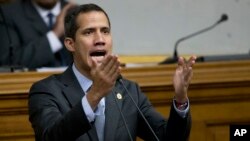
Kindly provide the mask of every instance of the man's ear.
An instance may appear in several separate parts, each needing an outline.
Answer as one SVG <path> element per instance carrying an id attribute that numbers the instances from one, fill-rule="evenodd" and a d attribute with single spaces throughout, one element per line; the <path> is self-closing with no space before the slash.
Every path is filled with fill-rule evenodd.
<path id="1" fill-rule="evenodd" d="M 71 38 L 67 37 L 64 39 L 64 43 L 68 51 L 69 50 L 70 52 L 74 52 L 75 50 L 74 44 L 74 40 Z"/>

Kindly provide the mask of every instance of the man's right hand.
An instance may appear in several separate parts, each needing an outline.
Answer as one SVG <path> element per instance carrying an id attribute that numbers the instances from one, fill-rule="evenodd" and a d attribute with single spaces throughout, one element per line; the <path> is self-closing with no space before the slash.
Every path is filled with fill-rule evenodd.
<path id="1" fill-rule="evenodd" d="M 95 109 L 101 99 L 107 95 L 112 89 L 116 82 L 117 78 L 120 74 L 120 63 L 117 56 L 115 55 L 108 55 L 103 59 L 102 63 L 98 64 L 95 60 L 91 61 L 93 62 L 91 68 L 91 75 L 93 82 L 92 86 L 89 92 L 88 93 L 87 98 L 93 110 Z"/>

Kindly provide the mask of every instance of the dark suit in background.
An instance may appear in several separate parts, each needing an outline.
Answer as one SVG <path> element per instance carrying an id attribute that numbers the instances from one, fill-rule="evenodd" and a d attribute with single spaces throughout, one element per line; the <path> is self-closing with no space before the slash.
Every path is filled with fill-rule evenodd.
<path id="1" fill-rule="evenodd" d="M 4 5 L 2 6 L 4 17 L 5 15 L 7 25 L 10 32 L 10 36 L 12 41 L 13 49 L 14 56 L 13 61 L 15 65 L 21 65 L 30 68 L 46 67 L 51 67 L 64 65 L 68 65 L 72 61 L 70 53 L 63 47 L 60 51 L 55 54 L 52 51 L 48 40 L 46 34 L 49 30 L 46 24 L 41 17 L 35 8 L 32 4 L 30 0 L 17 0 L 10 4 Z M 5 65 L 9 65 L 9 43 L 7 34 L 6 29 L 3 23 L 3 19 L 1 17 L 0 26 L 0 66 Z M 62 8 L 67 2 L 61 1 Z M 64 63 L 65 64 L 61 63 L 63 58 Z"/>
<path id="2" fill-rule="evenodd" d="M 36 134 L 36 141 L 41 141 L 43 134 L 46 136 L 44 140 L 53 141 L 96 141 L 98 140 L 95 128 L 93 124 L 89 122 L 82 107 L 81 100 L 84 95 L 85 95 L 72 70 L 71 65 L 63 74 L 55 75 L 34 84 L 30 90 L 29 101 L 29 114 L 32 125 Z M 116 104 L 113 94 L 119 93 L 122 94 L 122 99 L 118 100 L 118 104 L 124 115 L 130 131 L 134 139 L 138 136 L 147 141 L 153 141 L 155 139 L 144 121 L 140 116 L 136 108 L 121 84 L 117 83 L 115 86 L 117 90 L 112 90 L 116 93 L 110 93 L 106 98 L 106 109 L 105 114 L 106 118 L 105 123 L 105 141 L 128 141 L 130 140 L 123 121 Z M 124 79 L 125 86 L 129 90 L 137 104 L 142 111 L 161 141 L 183 141 L 187 139 L 190 132 L 191 124 L 191 118 L 189 112 L 185 118 L 180 117 L 172 106 L 168 121 L 158 113 L 152 106 L 146 97 L 141 91 L 138 85 L 135 83 Z M 46 130 L 51 134 L 42 133 Z"/>

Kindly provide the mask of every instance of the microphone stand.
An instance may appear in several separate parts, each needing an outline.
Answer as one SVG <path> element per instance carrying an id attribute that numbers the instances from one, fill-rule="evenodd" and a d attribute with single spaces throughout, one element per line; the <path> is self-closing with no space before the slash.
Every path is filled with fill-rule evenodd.
<path id="1" fill-rule="evenodd" d="M 26 71 L 29 69 L 22 67 L 24 66 L 20 66 L 14 65 L 14 60 L 13 62 L 14 58 L 13 60 L 14 57 L 12 41 L 10 35 L 8 27 L 6 21 L 1 5 L 0 6 L 0 12 L 2 19 L 3 24 L 6 30 L 8 40 L 9 44 L 9 65 L 5 66 L 1 66 L 0 68 L 0 72 L 14 72 L 19 71 L 24 72 L 22 71 Z"/>
<path id="2" fill-rule="evenodd" d="M 132 97 L 131 93 L 129 91 L 126 87 L 122 79 L 122 77 L 120 74 L 117 79 L 117 80 L 122 86 L 127 93 L 127 94 L 133 103 L 140 115 L 148 127 L 149 129 L 156 141 L 160 141 L 156 134 L 149 123 L 145 116 L 143 114 L 139 107 L 137 105 L 135 101 Z"/>
<path id="3" fill-rule="evenodd" d="M 226 21 L 228 18 L 229 17 L 225 14 L 224 13 L 221 17 L 221 19 L 215 23 L 213 25 L 199 31 L 184 37 L 179 39 L 175 44 L 174 49 L 174 53 L 172 58 L 168 58 L 158 64 L 167 64 L 174 63 L 178 62 L 178 57 L 177 48 L 179 43 L 185 40 L 200 34 L 207 31 L 212 29 L 222 22 Z"/>
<path id="4" fill-rule="evenodd" d="M 131 141 L 133 141 L 133 138 L 129 130 L 128 125 L 125 119 L 124 114 L 123 114 L 121 109 L 118 104 L 118 102 L 115 96 L 115 93 L 112 89 L 112 93 L 113 97 L 115 100 L 116 105 L 122 118 L 124 124 L 127 132 L 129 136 L 130 140 Z"/>

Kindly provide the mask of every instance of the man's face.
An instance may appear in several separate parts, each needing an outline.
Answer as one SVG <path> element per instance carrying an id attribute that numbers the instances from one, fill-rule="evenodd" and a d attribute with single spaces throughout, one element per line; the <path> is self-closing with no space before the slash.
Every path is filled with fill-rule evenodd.
<path id="1" fill-rule="evenodd" d="M 33 0 L 33 1 L 43 8 L 46 9 L 50 10 L 51 9 L 55 6 L 58 1 L 59 0 Z"/>
<path id="2" fill-rule="evenodd" d="M 91 70 L 90 69 L 90 65 L 91 67 L 94 60 L 97 64 L 103 63 L 102 62 L 103 58 L 108 55 L 112 53 L 112 40 L 110 28 L 109 23 L 107 18 L 103 12 L 95 11 L 79 14 L 76 21 L 78 26 L 78 28 L 75 35 L 75 41 L 74 39 L 73 44 L 74 49 L 73 51 L 74 61 L 76 65 L 85 71 Z"/>

